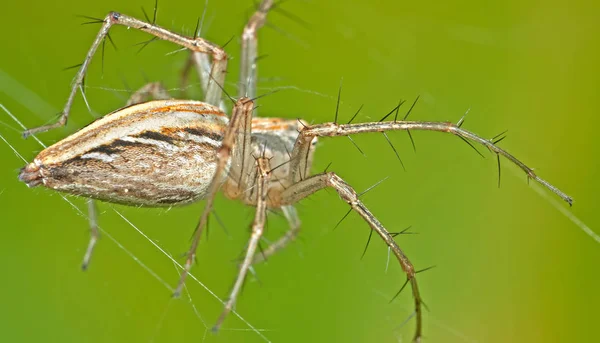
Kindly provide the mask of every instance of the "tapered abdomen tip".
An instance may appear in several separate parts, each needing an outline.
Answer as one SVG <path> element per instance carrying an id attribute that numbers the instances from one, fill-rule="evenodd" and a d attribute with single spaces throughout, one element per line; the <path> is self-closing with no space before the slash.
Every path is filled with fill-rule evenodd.
<path id="1" fill-rule="evenodd" d="M 28 187 L 34 187 L 42 184 L 42 176 L 40 170 L 40 166 L 33 162 L 22 168 L 18 177 L 19 180 L 27 184 Z"/>

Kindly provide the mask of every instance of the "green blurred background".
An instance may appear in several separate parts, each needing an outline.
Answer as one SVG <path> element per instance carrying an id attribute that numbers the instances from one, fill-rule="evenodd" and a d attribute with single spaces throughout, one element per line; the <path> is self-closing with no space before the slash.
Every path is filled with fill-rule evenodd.
<path id="1" fill-rule="evenodd" d="M 260 100 L 260 116 L 300 117 L 315 123 L 333 120 L 338 83 L 343 76 L 341 120 L 348 120 L 361 104 L 365 104 L 360 120 L 378 120 L 401 100 L 422 96 L 411 119 L 456 121 L 470 108 L 465 127 L 489 138 L 509 128 L 503 146 L 576 199 L 571 212 L 598 232 L 599 154 L 599 51 L 598 2 L 586 1 L 510 1 L 504 2 L 438 2 L 390 1 L 376 5 L 366 1 L 287 1 L 280 8 L 307 23 L 303 26 L 275 11 L 268 17 L 273 26 L 260 31 L 260 54 L 266 54 L 259 67 L 261 94 L 277 86 L 288 89 Z M 541 196 L 533 185 L 527 186 L 525 175 L 502 161 L 502 187 L 498 189 L 495 156 L 479 157 L 459 139 L 438 133 L 415 132 L 416 155 L 405 133 L 390 134 L 406 165 L 405 173 L 381 134 L 354 137 L 367 156 L 363 157 L 346 138 L 321 139 L 313 170 L 322 171 L 328 164 L 360 192 L 389 175 L 389 179 L 362 198 L 391 232 L 411 225 L 418 234 L 396 238 L 418 268 L 438 266 L 418 277 L 429 311 L 424 315 L 424 334 L 427 342 L 598 342 L 600 246 L 557 209 L 555 196 Z M 78 269 L 88 239 L 87 222 L 55 193 L 41 188 L 29 189 L 15 179 L 24 163 L 0 142 L 1 288 L 0 332 L 5 342 L 261 342 L 265 340 L 232 314 L 217 335 L 209 333 L 222 305 L 196 282 L 187 282 L 191 298 L 171 299 L 169 289 L 104 234 L 87 273 Z M 409 291 L 388 303 L 405 279 L 393 259 L 386 274 L 386 247 L 375 238 L 363 260 L 359 259 L 368 235 L 367 226 L 354 214 L 333 230 L 348 208 L 333 192 L 321 192 L 297 206 L 304 224 L 300 239 L 283 252 L 256 268 L 258 279 L 250 277 L 237 304 L 238 312 L 272 342 L 407 342 L 413 336 L 414 320 L 400 327 L 412 311 Z M 99 26 L 83 25 L 77 15 L 102 17 L 111 9 L 142 18 L 141 5 L 151 14 L 152 1 L 106 1 L 13 2 L 4 4 L 0 61 L 0 101 L 29 127 L 49 122 L 65 103 L 74 71 L 61 69 L 81 62 Z M 107 46 L 104 69 L 96 57 L 87 80 L 90 107 L 99 115 L 123 106 L 129 88 L 138 88 L 148 81 L 161 80 L 170 88 L 177 88 L 186 53 L 169 54 L 178 47 L 157 41 L 139 53 L 136 44 L 150 37 L 118 26 L 111 34 L 119 50 Z M 209 239 L 201 242 L 193 273 L 219 297 L 227 296 L 237 270 L 234 260 L 245 246 L 254 210 L 219 197 L 216 208 L 228 231 L 227 235 L 213 219 Z M 189 238 L 203 203 L 169 210 L 113 206 L 169 253 L 179 257 L 188 248 Z M 231 55 L 227 89 L 235 94 L 241 28 L 252 9 L 252 1 L 209 1 L 203 36 L 221 45 L 235 37 L 226 49 Z M 163 281 L 172 287 L 179 277 L 173 263 L 116 214 L 109 204 L 101 204 L 101 226 Z M 160 1 L 158 24 L 190 35 L 204 7 L 203 1 Z M 40 149 L 34 140 L 21 140 L 16 124 L 5 114 L 0 114 L 0 134 L 30 161 Z M 68 128 L 38 136 L 49 145 L 93 120 L 78 96 Z M 269 217 L 267 237 L 274 239 L 286 230 L 285 220 L 273 215 Z M 197 84 L 189 90 L 191 96 L 199 96 Z M 83 209 L 83 199 L 72 200 Z"/>

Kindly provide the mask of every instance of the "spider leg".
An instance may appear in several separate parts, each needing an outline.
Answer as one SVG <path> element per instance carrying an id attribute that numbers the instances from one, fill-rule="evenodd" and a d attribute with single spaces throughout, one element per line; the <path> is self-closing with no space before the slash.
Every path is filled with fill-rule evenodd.
<path id="1" fill-rule="evenodd" d="M 257 32 L 264 24 L 266 20 L 266 15 L 273 4 L 273 0 L 263 0 L 253 15 L 249 20 L 244 29 L 242 36 L 240 75 L 238 98 L 249 98 L 254 100 L 256 96 L 256 78 Z M 251 132 L 252 118 L 246 116 L 243 129 L 238 131 L 238 140 L 240 143 L 234 153 L 233 161 L 236 162 L 232 166 L 231 174 L 233 179 L 237 180 L 237 192 L 249 188 L 252 177 L 251 173 L 246 172 L 253 162 L 250 146 L 251 142 Z M 237 198 L 234 194 L 230 194 L 230 197 Z M 254 109 L 254 116 L 256 116 L 256 109 Z M 233 190 L 229 187 L 229 191 Z"/>
<path id="2" fill-rule="evenodd" d="M 242 33 L 240 65 L 240 74 L 238 88 L 238 96 L 244 96 L 252 99 L 256 97 L 257 69 L 257 48 L 258 44 L 257 33 L 262 26 L 265 25 L 267 14 L 273 5 L 273 0 L 263 0 L 245 26 Z"/>
<path id="3" fill-rule="evenodd" d="M 407 277 L 407 281 L 411 285 L 415 308 L 416 326 L 416 330 L 414 340 L 416 342 L 420 341 L 422 329 L 422 303 L 416 279 L 416 274 L 412 264 L 404 253 L 397 244 L 393 237 L 359 199 L 357 194 L 354 189 L 335 173 L 331 172 L 327 172 L 309 177 L 290 186 L 281 193 L 281 205 L 287 205 L 294 204 L 312 194 L 327 187 L 332 187 L 337 191 L 342 200 L 348 203 L 355 212 L 359 214 L 376 233 L 380 236 L 396 257 Z"/>
<path id="4" fill-rule="evenodd" d="M 269 159 L 261 157 L 257 159 L 257 191 L 256 208 L 255 217 L 252 226 L 252 233 L 247 247 L 246 254 L 242 263 L 229 297 L 225 304 L 223 311 L 212 330 L 217 331 L 226 317 L 232 309 L 236 301 L 243 284 L 248 271 L 253 261 L 258 244 L 262 236 L 266 218 L 267 204 L 268 179 L 270 174 Z"/>
<path id="5" fill-rule="evenodd" d="M 54 123 L 26 130 L 23 134 L 26 137 L 32 134 L 45 131 L 62 126 L 66 125 L 73 102 L 78 89 L 82 87 L 85 75 L 92 59 L 97 49 L 108 36 L 110 28 L 114 25 L 121 25 L 143 31 L 161 39 L 174 43 L 198 53 L 210 54 L 213 60 L 210 78 L 205 95 L 205 102 L 218 106 L 221 98 L 221 88 L 224 81 L 227 64 L 227 55 L 224 50 L 215 44 L 201 38 L 190 38 L 173 32 L 160 27 L 117 12 L 110 12 L 105 18 L 102 26 L 87 54 L 73 82 L 69 96 L 59 119 Z"/>
<path id="6" fill-rule="evenodd" d="M 87 270 L 95 246 L 98 240 L 99 236 L 98 224 L 97 219 L 97 209 L 95 200 L 91 199 L 87 199 L 88 209 L 88 214 L 90 230 L 90 239 L 83 259 L 82 266 L 81 265 L 82 270 Z"/>
<path id="7" fill-rule="evenodd" d="M 212 73 L 211 72 L 213 67 L 208 55 L 200 53 L 193 52 L 187 65 L 195 65 L 198 73 L 203 94 L 207 95 L 209 85 L 211 84 Z M 219 99 L 219 107 L 223 110 L 225 110 L 225 105 L 222 99 Z M 223 84 L 220 85 L 224 86 Z"/>
<path id="8" fill-rule="evenodd" d="M 249 99 L 245 98 L 241 98 L 235 104 L 231 118 L 224 134 L 223 139 L 217 153 L 217 158 L 215 172 L 207 191 L 206 204 L 193 236 L 191 246 L 188 252 L 184 268 L 173 296 L 178 296 L 181 292 L 186 277 L 195 258 L 196 251 L 201 237 L 202 231 L 207 222 L 209 214 L 211 213 L 215 196 L 226 177 L 226 170 L 230 161 L 232 166 L 240 164 L 236 159 L 240 156 L 238 153 L 242 148 L 250 154 L 250 148 L 245 146 L 244 137 L 250 137 L 251 126 L 243 124 L 251 120 L 254 103 Z"/>
<path id="9" fill-rule="evenodd" d="M 181 71 L 180 80 L 180 87 L 179 87 L 182 91 L 182 98 L 189 98 L 187 94 L 187 88 L 189 85 L 189 76 L 191 72 L 195 62 L 191 53 L 187 59 L 185 65 Z M 204 93 L 206 92 L 205 86 L 204 82 L 201 82 L 201 86 Z"/>
<path id="10" fill-rule="evenodd" d="M 448 122 L 400 121 L 390 121 L 388 122 L 373 122 L 350 124 L 327 123 L 309 126 L 304 128 L 300 133 L 296 141 L 292 152 L 291 161 L 291 181 L 296 182 L 300 181 L 303 175 L 307 175 L 309 165 L 306 158 L 302 158 L 310 153 L 312 140 L 316 137 L 322 137 L 347 136 L 353 134 L 372 132 L 401 131 L 434 131 L 452 134 L 460 138 L 468 143 L 473 142 L 482 145 L 495 154 L 503 156 L 526 173 L 527 177 L 534 180 L 558 196 L 571 206 L 573 199 L 562 191 L 545 180 L 536 175 L 534 170 L 503 149 L 497 146 L 493 140 L 485 139 L 474 133 L 464 129 L 459 125 Z"/>
<path id="11" fill-rule="evenodd" d="M 302 129 L 297 138 L 290 158 L 290 171 L 288 182 L 292 185 L 281 192 L 279 206 L 290 205 L 326 187 L 333 187 L 344 200 L 368 223 L 372 230 L 377 232 L 397 258 L 411 285 L 415 305 L 416 329 L 414 340 L 420 341 L 422 326 L 422 302 L 415 277 L 415 270 L 410 262 L 388 232 L 360 201 L 355 191 L 346 183 L 334 173 L 324 173 L 306 178 L 310 167 L 310 155 L 313 149 L 312 141 L 317 137 L 323 137 L 346 136 L 360 133 L 410 130 L 435 131 L 449 133 L 457 136 L 466 141 L 474 142 L 482 145 L 495 154 L 503 156 L 523 170 L 529 178 L 533 179 L 557 195 L 568 203 L 572 205 L 572 198 L 534 173 L 534 171 L 508 152 L 498 147 L 494 141 L 485 139 L 476 134 L 461 128 L 460 125 L 447 122 L 435 122 L 399 121 L 395 120 L 388 122 L 377 122 L 350 124 L 329 123 L 307 126 Z"/>
<path id="12" fill-rule="evenodd" d="M 262 254 L 255 255 L 254 259 L 252 263 L 255 264 L 265 261 L 270 257 L 276 253 L 281 250 L 297 237 L 301 227 L 301 224 L 296 211 L 294 207 L 290 205 L 280 207 L 284 215 L 287 220 L 289 225 L 289 229 L 284 235 L 274 242 L 270 244 L 267 248 L 262 251 Z"/>
<path id="13" fill-rule="evenodd" d="M 149 99 L 162 100 L 166 100 L 172 98 L 168 92 L 160 82 L 153 82 L 145 85 L 133 93 L 127 101 L 126 106 L 129 106 L 145 102 Z"/>
<path id="14" fill-rule="evenodd" d="M 132 94 L 127 101 L 126 106 L 140 104 L 149 100 L 149 99 L 160 100 L 166 100 L 171 99 L 171 95 L 160 82 L 151 82 L 146 84 Z"/>
<path id="15" fill-rule="evenodd" d="M 257 48 L 258 44 L 257 34 L 260 28 L 264 26 L 267 14 L 273 5 L 273 0 L 263 0 L 258 6 L 256 10 L 245 26 L 242 33 L 241 42 L 240 73 L 238 87 L 238 97 L 247 97 L 252 99 L 256 97 L 257 69 Z M 181 86 L 182 90 L 187 86 L 188 76 L 194 64 L 200 69 L 199 73 L 201 85 L 204 92 L 206 92 L 210 77 L 211 63 L 206 54 L 196 53 L 192 53 L 182 71 Z"/>

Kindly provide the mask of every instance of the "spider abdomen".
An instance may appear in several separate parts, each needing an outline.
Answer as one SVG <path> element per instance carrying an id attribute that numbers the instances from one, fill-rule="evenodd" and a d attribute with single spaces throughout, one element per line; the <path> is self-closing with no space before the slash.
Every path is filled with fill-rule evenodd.
<path id="1" fill-rule="evenodd" d="M 40 152 L 36 158 L 22 170 L 19 178 L 31 187 L 41 185 L 63 192 L 123 204 L 147 206 L 168 206 L 188 203 L 204 198 L 215 171 L 217 150 L 220 146 L 229 119 L 217 108 L 202 102 L 183 100 L 160 100 L 126 107 L 103 117 L 74 134 Z"/>

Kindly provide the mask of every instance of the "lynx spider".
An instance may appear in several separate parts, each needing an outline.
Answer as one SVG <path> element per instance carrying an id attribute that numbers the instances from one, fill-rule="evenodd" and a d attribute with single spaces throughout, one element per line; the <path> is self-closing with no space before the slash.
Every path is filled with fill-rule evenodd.
<path id="1" fill-rule="evenodd" d="M 20 172 L 19 179 L 31 187 L 43 185 L 49 188 L 90 198 L 89 203 L 91 237 L 81 266 L 86 269 L 98 237 L 94 199 L 131 205 L 154 206 L 181 205 L 203 199 L 207 202 L 195 231 L 183 271 L 175 292 L 179 294 L 191 267 L 202 232 L 212 208 L 214 197 L 221 187 L 226 196 L 256 207 L 251 236 L 233 288 L 215 327 L 217 329 L 232 309 L 250 267 L 275 253 L 296 237 L 301 226 L 293 204 L 314 193 L 328 187 L 335 189 L 341 198 L 351 206 L 383 240 L 396 257 L 407 278 L 400 291 L 409 283 L 412 289 L 416 322 L 414 341 L 420 341 L 422 334 L 422 302 L 413 265 L 397 244 L 392 236 L 359 199 L 356 191 L 333 171 L 309 175 L 317 137 L 349 136 L 353 133 L 420 130 L 445 132 L 482 145 L 498 156 L 502 155 L 525 172 L 527 177 L 536 181 L 570 204 L 573 200 L 560 190 L 536 175 L 533 170 L 495 144 L 502 138 L 488 140 L 461 128 L 462 120 L 455 124 L 448 122 L 425 122 L 398 120 L 397 107 L 394 120 L 374 122 L 351 124 L 328 123 L 309 125 L 301 121 L 272 118 L 253 118 L 256 85 L 257 31 L 264 25 L 268 11 L 274 6 L 273 0 L 263 0 L 244 28 L 242 35 L 242 50 L 238 96 L 229 119 L 222 109 L 221 98 L 228 57 L 222 48 L 200 37 L 187 37 L 120 13 L 110 12 L 106 17 L 74 80 L 69 96 L 61 116 L 55 123 L 24 131 L 24 137 L 65 125 L 77 90 L 81 88 L 86 71 L 96 50 L 105 41 L 112 25 L 121 25 L 147 32 L 156 38 L 172 42 L 192 51 L 191 63 L 196 66 L 205 94 L 204 101 L 172 100 L 159 83 L 148 84 L 133 94 L 126 107 L 112 112 L 72 135 L 45 149 Z M 267 209 L 281 209 L 290 224 L 290 230 L 261 253 L 255 256 L 263 231 Z M 155 100 L 145 102 L 150 94 Z"/>

